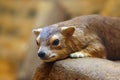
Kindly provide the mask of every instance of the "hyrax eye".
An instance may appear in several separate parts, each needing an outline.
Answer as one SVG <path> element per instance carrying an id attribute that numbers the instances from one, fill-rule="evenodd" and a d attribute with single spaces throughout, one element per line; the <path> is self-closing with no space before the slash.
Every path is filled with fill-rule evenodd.
<path id="1" fill-rule="evenodd" d="M 57 39 L 53 41 L 52 45 L 56 45 L 55 46 L 59 44 L 59 40 Z"/>

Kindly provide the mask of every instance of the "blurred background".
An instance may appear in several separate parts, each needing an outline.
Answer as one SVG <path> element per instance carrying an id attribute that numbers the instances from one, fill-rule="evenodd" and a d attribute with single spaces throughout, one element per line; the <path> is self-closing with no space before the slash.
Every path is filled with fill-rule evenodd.
<path id="1" fill-rule="evenodd" d="M 20 67 L 24 62 L 30 46 L 29 46 L 32 36 L 31 38 L 32 33 L 32 29 L 36 27 L 42 27 L 55 23 L 69 19 L 79 16 L 83 15 L 96 14 L 104 15 L 105 16 L 120 17 L 120 0 L 0 0 L 0 80 L 17 80 L 16 77 L 20 68 Z"/>

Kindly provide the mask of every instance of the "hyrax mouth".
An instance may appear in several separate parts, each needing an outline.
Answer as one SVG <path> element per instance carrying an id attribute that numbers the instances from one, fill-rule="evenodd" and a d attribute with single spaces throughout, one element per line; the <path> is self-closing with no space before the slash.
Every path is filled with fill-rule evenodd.
<path id="1" fill-rule="evenodd" d="M 56 57 L 58 56 L 53 55 L 51 56 L 50 56 L 47 58 L 41 59 L 45 62 L 52 62 L 56 60 L 57 58 Z"/>
<path id="2" fill-rule="evenodd" d="M 41 59 L 45 61 L 48 60 L 48 61 L 53 59 L 57 57 L 57 55 L 52 53 L 52 54 L 49 55 L 42 58 L 40 56 Z"/>
<path id="3" fill-rule="evenodd" d="M 52 54 L 48 57 L 51 58 L 57 57 L 56 56 L 56 54 Z"/>

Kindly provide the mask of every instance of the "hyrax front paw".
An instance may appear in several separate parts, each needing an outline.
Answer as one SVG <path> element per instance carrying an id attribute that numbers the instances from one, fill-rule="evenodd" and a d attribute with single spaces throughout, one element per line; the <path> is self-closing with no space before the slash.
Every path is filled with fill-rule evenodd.
<path id="1" fill-rule="evenodd" d="M 78 58 L 89 57 L 91 55 L 84 53 L 80 52 L 76 52 L 69 55 L 71 56 L 69 57 L 74 58 Z"/>

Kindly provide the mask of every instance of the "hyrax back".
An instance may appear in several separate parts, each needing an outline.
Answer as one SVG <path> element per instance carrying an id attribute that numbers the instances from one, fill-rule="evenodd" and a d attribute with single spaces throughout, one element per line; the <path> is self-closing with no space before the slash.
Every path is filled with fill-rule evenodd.
<path id="1" fill-rule="evenodd" d="M 83 16 L 67 21 L 55 24 L 47 27 L 32 30 L 35 32 L 35 33 L 37 37 L 36 41 L 39 47 L 38 54 L 39 57 L 46 62 L 49 62 L 65 58 L 69 56 L 72 57 L 93 57 L 106 58 L 106 57 L 109 59 L 120 59 L 120 23 L 120 19 L 116 18 L 105 17 L 96 15 L 90 15 L 86 16 Z"/>

